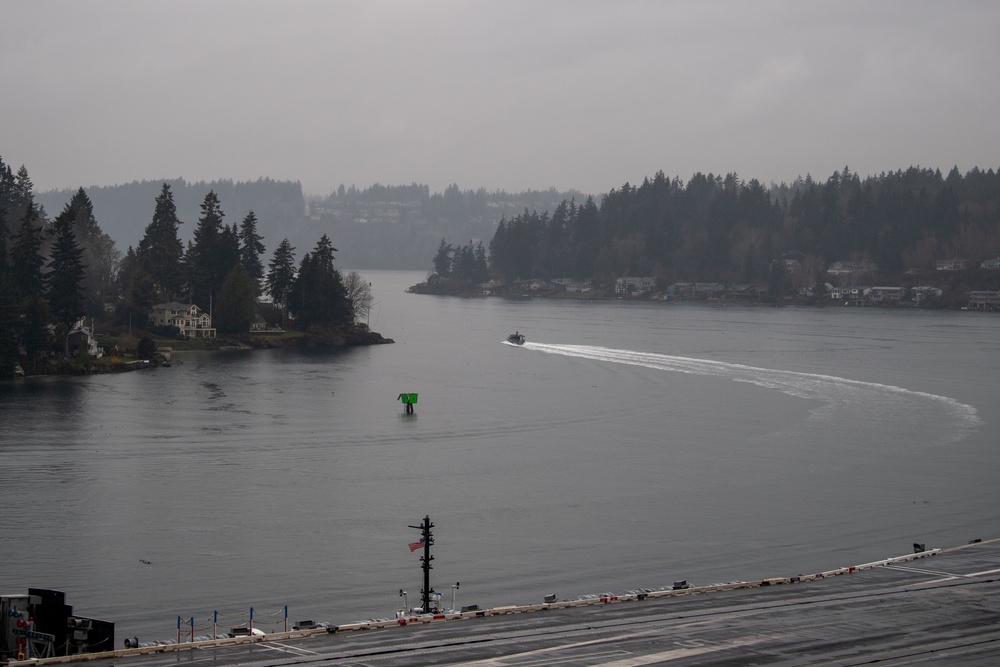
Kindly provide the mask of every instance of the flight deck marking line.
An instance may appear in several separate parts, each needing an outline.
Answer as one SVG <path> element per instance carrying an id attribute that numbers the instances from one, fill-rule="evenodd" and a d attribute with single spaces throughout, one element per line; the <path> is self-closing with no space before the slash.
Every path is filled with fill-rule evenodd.
<path id="1" fill-rule="evenodd" d="M 614 661 L 602 663 L 602 667 L 641 667 L 645 665 L 659 664 L 666 661 L 685 658 L 729 649 L 744 647 L 766 641 L 770 638 L 757 636 L 757 638 L 735 639 L 725 643 L 697 648 L 679 648 L 652 654 L 638 655 Z M 519 656 L 509 656 L 505 658 L 494 658 L 457 664 L 463 667 L 519 667 L 520 663 L 510 662 Z M 557 650 L 564 647 L 554 647 L 550 649 L 541 649 L 539 652 Z M 541 664 L 556 664 L 553 662 Z"/>
<path id="2" fill-rule="evenodd" d="M 995 569 L 991 570 L 971 573 L 964 576 L 971 577 L 975 577 L 996 574 L 1000 573 L 1000 569 Z"/>
<path id="3" fill-rule="evenodd" d="M 585 659 L 606 658 L 614 656 L 627 656 L 631 654 L 627 651 L 623 650 L 608 650 L 591 653 L 581 654 L 552 659 L 550 658 L 542 658 L 526 661 L 517 661 L 515 667 L 527 667 L 550 665 L 576 661 Z"/>
<path id="4" fill-rule="evenodd" d="M 607 663 L 602 663 L 602 667 L 638 667 L 659 662 L 751 645 L 775 639 L 773 635 L 757 635 L 752 638 L 738 638 L 721 642 L 715 642 L 711 645 L 700 648 L 681 648 L 655 654 L 637 656 Z M 559 651 L 565 651 L 593 644 L 606 643 L 608 639 L 602 638 L 558 646 L 549 647 L 501 658 L 491 658 L 463 663 L 455 663 L 461 667 L 514 667 L 515 664 L 520 667 L 520 662 L 514 663 L 508 662 L 534 654 L 544 655 Z M 653 628 L 615 637 L 615 641 L 619 641 L 653 635 L 662 635 L 663 628 Z M 532 661 L 536 664 L 555 664 L 556 660 L 563 662 L 564 658 L 557 658 L 552 661 L 542 662 Z"/>
<path id="5" fill-rule="evenodd" d="M 260 648 L 264 648 L 278 652 L 285 652 L 303 656 L 308 655 L 318 655 L 317 652 L 299 648 L 278 642 L 259 642 Z"/>
<path id="6" fill-rule="evenodd" d="M 894 569 L 899 569 L 919 573 L 928 574 L 947 577 L 951 579 L 958 578 L 972 578 L 1000 573 L 1000 569 L 995 569 L 977 572 L 962 574 L 916 568 L 904 566 L 894 566 Z"/>
<path id="7" fill-rule="evenodd" d="M 959 574 L 948 572 L 924 569 L 897 565 L 892 568 L 916 573 L 947 577 L 951 579 L 968 577 L 973 575 Z"/>

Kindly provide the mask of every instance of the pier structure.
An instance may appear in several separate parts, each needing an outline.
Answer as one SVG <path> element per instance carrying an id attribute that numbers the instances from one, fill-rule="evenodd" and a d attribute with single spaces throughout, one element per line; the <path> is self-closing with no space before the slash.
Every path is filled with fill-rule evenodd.
<path id="1" fill-rule="evenodd" d="M 740 664 L 799 665 L 917 664 L 1000 665 L 1000 540 L 975 541 L 949 549 L 925 548 L 914 553 L 818 572 L 681 588 L 638 589 L 618 594 L 600 593 L 565 600 L 549 594 L 541 602 L 456 612 L 418 614 L 404 625 L 392 619 L 369 619 L 329 627 L 205 642 L 11 662 L 10 667 L 38 666 L 85 659 L 94 667 L 171 667 L 183 659 L 177 651 L 191 651 L 191 659 L 207 654 L 215 667 L 290 667 L 307 663 L 361 667 L 376 662 L 382 667 L 434 664 L 439 665 L 509 667 L 519 665 L 600 665 L 604 666 Z M 420 531 L 432 526 L 426 517 Z"/>

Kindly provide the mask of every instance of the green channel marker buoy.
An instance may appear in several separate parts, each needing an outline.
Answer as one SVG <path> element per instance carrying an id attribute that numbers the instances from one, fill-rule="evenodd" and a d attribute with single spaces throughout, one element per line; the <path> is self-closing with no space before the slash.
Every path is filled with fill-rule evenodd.
<path id="1" fill-rule="evenodd" d="M 414 412 L 413 406 L 418 402 L 418 393 L 399 393 L 398 398 L 404 405 L 406 414 L 413 414 Z"/>

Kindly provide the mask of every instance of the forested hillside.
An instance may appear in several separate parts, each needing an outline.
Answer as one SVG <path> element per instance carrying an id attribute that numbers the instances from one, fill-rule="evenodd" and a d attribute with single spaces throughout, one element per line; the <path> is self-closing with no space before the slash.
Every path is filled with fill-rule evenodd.
<path id="1" fill-rule="evenodd" d="M 563 199 L 583 196 L 578 191 L 534 190 L 512 193 L 503 191 L 463 190 L 453 184 L 440 193 L 430 193 L 428 186 L 414 183 L 406 186 L 387 186 L 379 184 L 363 189 L 341 187 L 329 196 L 310 203 L 310 229 L 307 233 L 316 234 L 322 231 L 336 240 L 345 264 L 354 268 L 402 269 L 426 269 L 426 260 L 435 250 L 443 238 L 454 244 L 464 244 L 474 240 L 488 243 L 501 219 L 517 214 L 520 210 L 545 210 L 553 208 Z"/>
<path id="2" fill-rule="evenodd" d="M 527 211 L 501 222 L 489 244 L 491 273 L 504 280 L 567 277 L 608 285 L 621 276 L 654 276 L 660 281 L 711 281 L 768 284 L 775 260 L 794 260 L 801 269 L 797 278 L 804 286 L 821 279 L 833 261 L 855 261 L 868 267 L 870 277 L 897 278 L 908 271 L 933 271 L 937 259 L 956 258 L 975 266 L 984 259 L 1000 256 L 1000 173 L 975 169 L 963 175 L 955 168 L 945 177 L 937 170 L 915 168 L 862 178 L 845 168 L 819 183 L 808 177 L 787 185 L 767 187 L 756 180 L 744 181 L 734 175 L 695 174 L 686 184 L 661 172 L 637 186 L 626 184 L 609 192 L 600 200 L 564 201 L 552 211 Z"/>
<path id="3" fill-rule="evenodd" d="M 219 194 L 210 188 L 204 196 L 187 245 L 180 239 L 181 221 L 170 183 L 160 183 L 159 191 L 147 205 L 141 238 L 123 254 L 99 222 L 95 205 L 83 188 L 76 190 L 53 219 L 38 205 L 27 169 L 23 165 L 16 173 L 0 159 L 0 377 L 17 373 L 89 372 L 102 353 L 95 336 L 96 327 L 119 332 L 108 346 L 116 350 L 110 362 L 101 362 L 102 370 L 117 370 L 121 350 L 148 358 L 157 349 L 148 334 L 170 337 L 214 339 L 217 333 L 241 336 L 262 328 L 279 334 L 292 325 L 313 339 L 341 345 L 358 330 L 354 320 L 365 315 L 370 304 L 370 283 L 353 272 L 344 277 L 335 266 L 336 247 L 322 234 L 311 252 L 303 250 L 296 269 L 294 247 L 283 238 L 265 268 L 263 237 L 258 231 L 258 216 L 252 209 L 228 223 Z M 272 198 L 268 210 L 289 200 L 278 195 Z M 281 190 L 277 184 L 262 181 L 257 185 L 266 190 Z M 266 307 L 258 302 L 263 290 L 274 304 Z M 247 190 L 238 184 L 226 189 L 231 194 Z M 297 183 L 290 194 L 301 199 Z M 367 329 L 358 334 L 372 340 Z"/>

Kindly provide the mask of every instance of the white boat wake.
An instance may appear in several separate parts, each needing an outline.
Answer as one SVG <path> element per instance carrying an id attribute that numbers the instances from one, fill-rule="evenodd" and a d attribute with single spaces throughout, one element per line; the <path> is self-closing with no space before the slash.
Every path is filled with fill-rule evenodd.
<path id="1" fill-rule="evenodd" d="M 835 376 L 770 369 L 726 362 L 592 346 L 550 344 L 527 342 L 523 348 L 551 354 L 600 361 L 744 382 L 779 391 L 788 395 L 820 402 L 822 406 L 812 411 L 814 420 L 830 419 L 834 407 L 845 406 L 853 410 L 877 415 L 881 410 L 920 410 L 921 405 L 937 404 L 953 422 L 955 430 L 946 441 L 956 442 L 964 438 L 970 430 L 982 424 L 975 407 L 945 396 L 911 390 L 891 385 L 849 379 Z"/>

